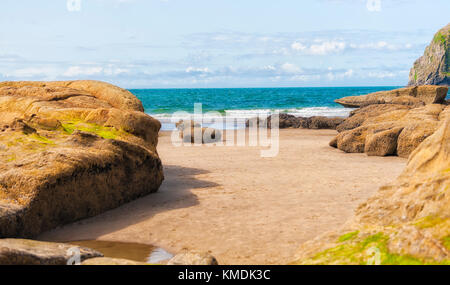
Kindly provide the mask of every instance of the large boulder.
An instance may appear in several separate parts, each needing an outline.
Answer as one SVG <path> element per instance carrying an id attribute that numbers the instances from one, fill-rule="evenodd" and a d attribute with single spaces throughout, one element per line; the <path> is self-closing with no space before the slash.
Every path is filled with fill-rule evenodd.
<path id="1" fill-rule="evenodd" d="M 419 107 L 428 104 L 440 104 L 444 103 L 448 90 L 448 88 L 440 86 L 414 86 L 387 91 L 381 91 L 365 95 L 344 97 L 334 101 L 346 107 L 357 108 L 377 104 L 393 104 Z"/>
<path id="2" fill-rule="evenodd" d="M 176 127 L 183 142 L 190 143 L 194 143 L 198 142 L 203 144 L 220 142 L 222 139 L 222 131 L 212 128 L 203 128 L 200 123 L 195 122 L 191 120 L 181 120 L 176 123 Z"/>
<path id="3" fill-rule="evenodd" d="M 338 231 L 326 233 L 302 245 L 293 264 L 443 264 L 450 264 L 450 196 L 447 192 L 450 188 L 450 117 L 441 122 L 438 130 L 432 135 L 423 141 L 413 152 L 410 157 L 406 168 L 396 181 L 380 188 L 376 195 L 358 207 L 354 217 L 349 221 Z"/>
<path id="4" fill-rule="evenodd" d="M 0 239 L 0 265 L 63 265 L 74 264 L 92 258 L 98 258 L 103 256 L 101 253 L 91 249 L 68 244 L 36 241 L 21 239 Z"/>
<path id="5" fill-rule="evenodd" d="M 449 24 L 436 33 L 432 41 L 425 51 L 423 56 L 418 59 L 414 64 L 409 75 L 409 85 L 450 85 L 450 24 Z"/>
<path id="6" fill-rule="evenodd" d="M 72 81 L 68 82 L 0 82 L 0 237 L 30 237 L 55 227 L 98 214 L 150 193 L 157 191 L 164 178 L 161 162 L 156 151 L 160 122 L 142 112 L 143 108 L 139 100 L 126 90 L 106 83 L 94 81 Z"/>
<path id="7" fill-rule="evenodd" d="M 395 105 L 375 105 L 362 108 L 343 123 L 339 127 L 341 131 L 333 141 L 329 144 L 348 153 L 366 153 L 370 155 L 377 155 L 381 156 L 390 155 L 398 155 L 402 157 L 408 157 L 414 149 L 418 147 L 424 140 L 435 132 L 444 118 L 443 114 L 450 112 L 450 107 L 442 104 L 431 104 L 419 108 L 391 107 Z"/>

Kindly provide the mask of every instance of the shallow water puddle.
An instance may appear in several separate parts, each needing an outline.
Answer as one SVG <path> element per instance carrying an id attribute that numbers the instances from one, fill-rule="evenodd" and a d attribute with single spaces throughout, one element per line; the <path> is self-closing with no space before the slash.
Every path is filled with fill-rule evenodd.
<path id="1" fill-rule="evenodd" d="M 114 242 L 108 241 L 88 240 L 86 241 L 71 241 L 66 243 L 79 246 L 90 248 L 98 251 L 102 253 L 105 257 L 126 259 L 135 261 L 155 264 L 173 257 L 174 256 L 163 249 L 155 247 L 151 245 L 132 243 Z"/>

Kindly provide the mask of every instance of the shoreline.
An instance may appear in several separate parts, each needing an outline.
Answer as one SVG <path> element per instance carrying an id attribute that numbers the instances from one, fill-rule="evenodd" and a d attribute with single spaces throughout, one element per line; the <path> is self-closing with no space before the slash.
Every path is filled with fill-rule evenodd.
<path id="1" fill-rule="evenodd" d="M 353 215 L 353 210 L 362 202 L 374 194 L 380 186 L 393 180 L 404 168 L 407 160 L 396 157 L 368 157 L 364 154 L 348 154 L 327 146 L 337 131 L 326 130 L 280 129 L 280 154 L 274 158 L 264 159 L 259 157 L 259 147 L 173 147 L 170 142 L 170 132 L 160 132 L 158 151 L 165 169 L 166 179 L 158 192 L 92 218 L 83 220 L 42 234 L 37 238 L 50 241 L 98 240 L 149 244 L 163 248 L 170 252 L 178 252 L 183 249 L 209 251 L 218 259 L 220 264 L 285 264 L 291 261 L 298 245 L 327 231 L 337 229 Z"/>

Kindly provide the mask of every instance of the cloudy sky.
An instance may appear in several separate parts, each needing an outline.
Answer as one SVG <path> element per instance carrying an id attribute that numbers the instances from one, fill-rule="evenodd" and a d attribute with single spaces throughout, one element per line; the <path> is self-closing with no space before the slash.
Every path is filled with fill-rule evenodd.
<path id="1" fill-rule="evenodd" d="M 93 79 L 104 80 L 128 88 L 215 87 L 347 86 L 405 85 L 414 60 L 420 56 L 436 31 L 449 22 L 450 0 L 228 0 L 0 0 L 0 80 L 50 80 Z"/>

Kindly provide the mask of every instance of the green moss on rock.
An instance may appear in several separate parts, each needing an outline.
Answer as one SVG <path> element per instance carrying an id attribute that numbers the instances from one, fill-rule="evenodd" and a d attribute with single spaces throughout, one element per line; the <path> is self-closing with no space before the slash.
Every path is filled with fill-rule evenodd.
<path id="1" fill-rule="evenodd" d="M 93 133 L 105 139 L 116 139 L 119 137 L 126 135 L 126 132 L 117 129 L 113 127 L 106 127 L 91 123 L 87 123 L 82 121 L 66 121 L 62 123 L 62 127 L 64 131 L 68 134 L 72 134 L 76 130 Z"/>

